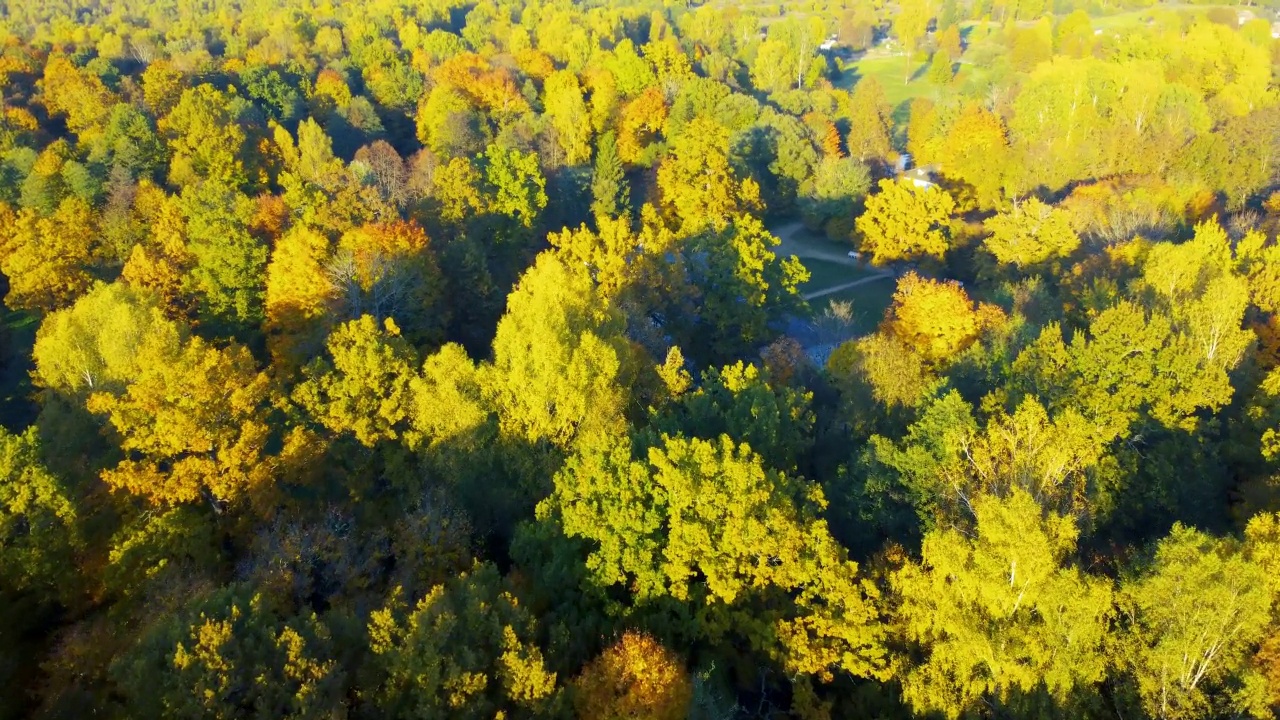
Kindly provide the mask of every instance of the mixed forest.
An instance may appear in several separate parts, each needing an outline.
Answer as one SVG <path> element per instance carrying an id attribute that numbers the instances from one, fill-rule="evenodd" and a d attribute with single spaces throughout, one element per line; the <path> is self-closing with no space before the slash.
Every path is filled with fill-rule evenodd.
<path id="1" fill-rule="evenodd" d="M 1275 2 L 1232 6 L 1104 0 L 799 0 L 686 4 L 680 0 L 6 0 L 0 13 L 0 718 L 767 720 L 785 718 L 1275 718 L 1280 702 L 1280 27 Z"/>

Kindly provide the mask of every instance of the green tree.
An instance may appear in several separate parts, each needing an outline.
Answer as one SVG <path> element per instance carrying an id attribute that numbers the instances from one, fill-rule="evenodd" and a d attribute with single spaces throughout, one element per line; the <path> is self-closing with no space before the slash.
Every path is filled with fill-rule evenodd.
<path id="1" fill-rule="evenodd" d="M 947 51 L 940 49 L 934 52 L 929 66 L 926 73 L 926 77 L 929 82 L 935 85 L 944 86 L 951 82 L 953 75 L 952 64 L 952 60 Z"/>
<path id="2" fill-rule="evenodd" d="M 739 362 L 720 369 L 709 369 L 702 374 L 701 382 L 695 390 L 677 394 L 670 406 L 654 414 L 651 428 L 658 433 L 714 440 L 726 434 L 736 442 L 745 443 L 762 456 L 768 466 L 795 472 L 800 461 L 812 446 L 814 418 L 810 405 L 813 395 L 771 380 L 755 365 Z"/>
<path id="3" fill-rule="evenodd" d="M 532 227 L 547 204 L 546 181 L 541 171 L 536 154 L 522 152 L 493 145 L 483 155 L 483 170 L 489 203 L 488 210 L 517 220 L 524 228 Z"/>
<path id="4" fill-rule="evenodd" d="M 189 249 L 196 262 L 188 278 L 192 291 L 200 298 L 200 315 L 219 329 L 245 332 L 257 329 L 264 318 L 265 272 L 269 249 L 249 232 L 248 227 L 254 212 L 254 204 L 233 186 L 211 181 L 187 186 L 181 197 Z"/>
<path id="5" fill-rule="evenodd" d="M 670 322 L 679 345 L 703 362 L 726 363 L 773 338 L 771 326 L 800 307 L 799 285 L 808 279 L 808 272 L 796 257 L 780 258 L 772 250 L 780 241 L 766 230 L 762 222 L 750 216 L 733 217 L 721 231 L 706 230 L 685 241 L 680 248 L 682 282 L 689 283 L 686 290 L 674 294 L 690 303 L 678 312 L 672 307 Z"/>
<path id="6" fill-rule="evenodd" d="M 802 220 L 809 229 L 824 231 L 830 239 L 847 241 L 852 239 L 857 208 L 870 189 L 870 173 L 866 165 L 854 158 L 825 157 L 819 162 L 812 177 L 801 185 L 798 203 Z"/>
<path id="7" fill-rule="evenodd" d="M 344 673 L 334 658 L 339 653 L 326 626 L 315 617 L 284 618 L 261 596 L 242 585 L 233 585 L 197 599 L 175 616 L 160 618 L 133 647 L 115 661 L 111 673 L 123 697 L 125 709 L 131 715 L 141 717 L 204 718 L 288 718 L 320 720 L 344 714 Z"/>
<path id="8" fill-rule="evenodd" d="M 337 327 L 327 340 L 327 358 L 319 358 L 306 369 L 307 380 L 299 385 L 294 392 L 294 400 L 329 430 L 336 433 L 350 433 L 363 445 L 371 447 L 381 440 L 394 440 L 400 436 L 412 408 L 410 385 L 416 374 L 417 353 L 401 336 L 393 320 L 385 320 L 381 328 L 373 317 L 366 315 Z"/>
<path id="9" fill-rule="evenodd" d="M 556 674 L 546 670 L 541 652 L 534 641 L 537 630 L 535 618 L 510 591 L 493 565 L 477 565 L 469 572 L 431 590 L 412 607 L 407 607 L 402 599 L 395 595 L 387 607 L 373 612 L 368 625 L 372 685 L 368 689 L 368 697 L 383 716 L 422 719 L 448 717 L 479 720 L 496 717 L 518 719 L 540 717 L 556 700 Z"/>
<path id="10" fill-rule="evenodd" d="M 68 600 L 81 580 L 76 572 L 78 555 L 85 545 L 80 530 L 82 522 L 73 489 L 46 468 L 41 458 L 41 443 L 35 427 L 16 435 L 0 428 L 0 576 L 3 580 L 4 593 L 35 593 L 38 597 Z"/>
<path id="11" fill-rule="evenodd" d="M 596 216 L 617 217 L 630 211 L 630 192 L 621 161 L 618 156 L 614 133 L 608 132 L 601 136 L 598 145 L 592 184 L 592 211 Z"/>
<path id="12" fill-rule="evenodd" d="M 904 697 L 917 713 L 940 712 L 953 719 L 978 708 L 983 700 L 1016 711 L 1020 697 L 1044 691 L 1059 703 L 1068 703 L 1072 693 L 1105 679 L 1108 667 L 1104 644 L 1112 611 L 1111 590 L 1106 580 L 1090 577 L 1070 564 L 1078 532 L 1074 519 L 1045 513 L 1028 492 L 1018 489 L 1004 499 L 988 496 L 975 498 L 976 535 L 970 536 L 951 528 L 933 530 L 924 539 L 921 562 L 910 562 L 892 577 L 902 632 L 924 655 L 924 661 L 910 665 L 902 679 Z"/>
<path id="13" fill-rule="evenodd" d="M 591 550 L 586 563 L 594 582 L 603 587 L 623 586 L 639 608 L 667 599 L 690 607 L 682 628 L 686 638 L 722 642 L 739 633 L 759 652 L 779 657 L 788 671 L 828 679 L 837 671 L 874 678 L 883 674 L 885 657 L 876 610 L 857 577 L 857 568 L 817 515 L 824 504 L 820 489 L 806 482 L 764 467 L 758 454 L 724 436 L 714 441 L 668 437 L 635 459 L 630 439 L 597 442 L 569 459 L 556 477 L 553 495 L 538 506 L 540 518 L 559 517 L 567 536 L 588 539 Z"/>

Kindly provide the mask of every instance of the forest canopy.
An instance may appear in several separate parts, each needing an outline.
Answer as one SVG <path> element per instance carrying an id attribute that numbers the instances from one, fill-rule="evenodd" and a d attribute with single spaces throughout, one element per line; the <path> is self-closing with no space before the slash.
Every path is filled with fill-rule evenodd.
<path id="1" fill-rule="evenodd" d="M 0 718 L 549 718 L 679 720 L 886 718 L 1274 718 L 1280 710 L 1280 14 L 1275 0 L 1236 6 L 1135 0 L 831 0 L 687 3 L 682 0 L 7 1 L 0 15 Z"/>

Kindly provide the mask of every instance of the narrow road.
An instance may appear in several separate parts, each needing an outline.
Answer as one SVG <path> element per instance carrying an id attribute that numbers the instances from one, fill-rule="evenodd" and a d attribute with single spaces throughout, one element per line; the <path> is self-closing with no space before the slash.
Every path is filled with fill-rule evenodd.
<path id="1" fill-rule="evenodd" d="M 892 273 L 886 272 L 881 273 L 868 277 L 831 287 L 809 293 L 803 294 L 802 297 L 807 301 L 831 294 L 854 287 L 884 279 L 888 279 L 893 277 Z"/>
<path id="2" fill-rule="evenodd" d="M 794 236 L 805 229 L 799 221 L 793 221 L 768 228 L 771 233 L 780 240 L 780 245 L 773 251 L 780 257 L 792 255 L 802 259 L 807 258 L 819 259 L 838 264 L 861 268 L 862 266 L 858 259 L 848 257 L 847 251 L 833 248 L 829 249 L 821 247 L 810 241 L 801 241 Z"/>

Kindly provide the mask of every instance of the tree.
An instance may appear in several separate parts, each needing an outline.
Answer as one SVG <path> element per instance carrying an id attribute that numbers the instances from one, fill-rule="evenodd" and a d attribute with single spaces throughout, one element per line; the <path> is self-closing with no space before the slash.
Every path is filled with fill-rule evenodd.
<path id="1" fill-rule="evenodd" d="M 65 115 L 68 129 L 77 134 L 82 142 L 89 144 L 102 132 L 115 100 L 98 76 L 72 64 L 71 60 L 61 55 L 55 55 L 48 60 L 41 83 L 44 103 L 51 113 Z"/>
<path id="2" fill-rule="evenodd" d="M 1204 363 L 1234 369 L 1253 339 L 1250 332 L 1242 327 L 1250 295 L 1248 279 L 1238 273 L 1229 238 L 1216 222 L 1207 221 L 1197 226 L 1194 238 L 1182 244 L 1160 243 L 1152 247 L 1143 268 L 1143 282 L 1161 297 L 1178 330 L 1186 335 L 1199 351 Z"/>
<path id="3" fill-rule="evenodd" d="M 670 312 L 672 331 L 681 346 L 706 363 L 726 363 L 767 342 L 773 337 L 770 329 L 789 312 L 796 312 L 801 301 L 799 287 L 808 277 L 808 272 L 796 257 L 780 258 L 771 250 L 781 242 L 766 230 L 762 222 L 750 216 L 731 217 L 725 228 L 719 231 L 705 230 L 679 245 L 679 269 L 683 275 L 677 282 L 688 285 L 664 299 L 680 309 L 680 301 L 688 299 L 689 308 Z"/>
<path id="4" fill-rule="evenodd" d="M 1172 719 L 1255 710 L 1257 701 L 1248 691 L 1257 686 L 1248 676 L 1249 656 L 1270 625 L 1273 581 L 1266 568 L 1251 558 L 1235 541 L 1217 539 L 1177 523 L 1168 536 L 1157 544 L 1151 563 L 1122 585 L 1126 639 L 1125 663 L 1136 684 L 1145 711 L 1152 717 Z"/>
<path id="5" fill-rule="evenodd" d="M 616 217 L 630 212 L 630 192 L 622 164 L 617 152 L 615 137 L 611 131 L 602 135 L 598 145 L 592 184 L 592 212 L 597 216 Z"/>
<path id="6" fill-rule="evenodd" d="M 972 189 L 975 201 L 982 207 L 996 207 L 1003 197 L 1002 192 L 1010 178 L 1009 160 L 1010 152 L 1003 121 L 998 115 L 976 103 L 969 103 L 949 126 L 936 146 L 936 159 L 942 166 L 942 172 L 947 178 L 960 181 Z"/>
<path id="7" fill-rule="evenodd" d="M 209 180 L 235 187 L 245 182 L 247 177 L 241 156 L 247 137 L 240 116 L 243 101 L 220 91 L 209 83 L 185 90 L 171 112 L 159 120 L 158 125 L 172 152 L 169 179 L 175 184 L 184 186 L 200 180 Z"/>
<path id="8" fill-rule="evenodd" d="M 931 364 L 943 364 L 974 342 L 982 331 L 1003 320 L 1003 313 L 995 306 L 973 303 L 958 283 L 923 278 L 912 272 L 900 279 L 892 304 L 886 314 L 884 329 L 891 336 L 913 348 Z"/>
<path id="9" fill-rule="evenodd" d="M 729 132 L 714 120 L 697 117 L 674 142 L 671 154 L 658 169 L 657 182 L 663 205 L 685 232 L 694 232 L 708 228 L 723 230 L 731 216 L 755 208 L 759 201 L 758 187 L 751 179 L 740 180 L 734 175 L 729 162 Z"/>
<path id="10" fill-rule="evenodd" d="M 265 306 L 265 329 L 269 335 L 273 357 L 290 360 L 299 365 L 319 347 L 326 316 L 337 299 L 334 284 L 328 273 L 331 251 L 328 239 L 312 229 L 300 225 L 292 228 L 277 241 L 266 269 Z"/>
<path id="11" fill-rule="evenodd" d="M 824 504 L 820 489 L 806 482 L 764 467 L 759 456 L 725 436 L 713 441 L 665 436 L 656 445 L 634 458 L 631 439 L 605 440 L 583 448 L 556 474 L 554 494 L 538 506 L 540 518 L 558 517 L 566 534 L 589 541 L 588 569 L 595 584 L 626 588 L 637 607 L 663 607 L 663 599 L 689 607 L 678 615 L 683 637 L 717 642 L 740 633 L 757 651 L 779 657 L 787 671 L 829 680 L 836 671 L 867 677 L 881 676 L 885 665 L 876 611 L 857 579 L 857 567 L 830 535 L 817 513 Z"/>
<path id="12" fill-rule="evenodd" d="M 906 0 L 900 4 L 892 24 L 894 34 L 903 45 L 907 62 L 907 68 L 903 83 L 910 82 L 911 68 L 911 58 L 917 50 L 920 40 L 925 36 L 929 22 L 933 14 L 929 0 Z"/>
<path id="13" fill-rule="evenodd" d="M 410 382 L 416 376 L 417 354 L 401 336 L 393 320 L 384 320 L 381 328 L 372 316 L 365 315 L 337 327 L 326 342 L 328 358 L 319 358 L 308 366 L 306 373 L 308 379 L 296 388 L 293 399 L 333 433 L 351 433 L 363 446 L 372 447 L 381 440 L 396 440 L 402 432 L 412 405 Z"/>
<path id="14" fill-rule="evenodd" d="M 1133 428 L 1150 424 L 1174 428 L 1195 428 L 1199 422 L 1195 415 L 1199 410 L 1220 407 L 1231 399 L 1232 389 L 1224 367 L 1208 361 L 1174 329 L 1171 319 L 1161 312 L 1148 312 L 1131 302 L 1124 300 L 1094 316 L 1086 331 L 1075 333 L 1069 345 L 1064 341 L 1060 325 L 1050 324 L 1015 360 L 1012 377 L 1019 391 L 1040 396 L 1051 410 L 1076 407 L 1094 426 L 1096 435 L 1104 443 L 1130 434 Z"/>
<path id="15" fill-rule="evenodd" d="M 101 136 L 90 147 L 88 161 L 94 165 L 122 169 L 131 178 L 151 178 L 167 161 L 165 149 L 150 120 L 135 106 L 119 102 L 112 108 Z"/>
<path id="16" fill-rule="evenodd" d="M 1079 246 L 1080 242 L 1065 211 L 1044 203 L 1033 197 L 985 221 L 985 228 L 991 235 L 984 240 L 984 247 L 1002 264 L 1011 264 L 1021 268 L 1033 267 L 1052 259 L 1067 257 Z"/>
<path id="17" fill-rule="evenodd" d="M 581 165 L 590 160 L 591 125 L 577 76 L 567 69 L 553 73 L 544 83 L 546 113 L 555 129 L 558 140 L 565 153 L 565 162 L 569 165 Z"/>
<path id="18" fill-rule="evenodd" d="M 98 285 L 69 308 L 56 311 L 45 318 L 37 333 L 33 354 L 36 367 L 33 380 L 42 387 L 66 394 L 120 389 L 142 372 L 140 349 L 156 332 L 171 332 L 175 325 L 164 317 L 154 295 L 121 283 Z"/>
<path id="19" fill-rule="evenodd" d="M 196 262 L 189 275 L 189 283 L 200 299 L 200 313 L 205 320 L 222 329 L 246 331 L 258 328 L 264 316 L 264 269 L 267 263 L 268 247 L 248 232 L 248 227 L 255 209 L 252 202 L 232 186 L 211 181 L 188 186 L 181 197 L 190 252 Z"/>
<path id="20" fill-rule="evenodd" d="M 90 288 L 93 278 L 90 271 L 96 247 L 95 216 L 87 203 L 77 198 L 67 198 L 60 203 L 52 215 L 47 216 L 28 210 L 21 210 L 0 247 L 0 269 L 8 279 L 8 292 L 4 301 L 10 308 L 42 312 L 49 312 L 69 305 Z"/>
<path id="21" fill-rule="evenodd" d="M 940 49 L 934 52 L 929 66 L 926 72 L 926 77 L 929 82 L 935 85 L 944 86 L 951 82 L 953 76 L 952 61 L 950 56 L 947 51 Z"/>
<path id="22" fill-rule="evenodd" d="M 910 562 L 892 576 L 892 585 L 899 602 L 898 613 L 905 637 L 918 646 L 926 659 L 910 668 L 902 680 L 904 697 L 917 713 L 940 712 L 953 719 L 976 708 L 983 699 L 1017 708 L 1019 698 L 1043 690 L 1059 703 L 1067 703 L 1073 692 L 1103 680 L 1108 664 L 1103 645 L 1112 611 L 1111 590 L 1106 580 L 1091 577 L 1069 564 L 1078 533 L 1073 519 L 1045 513 L 1026 491 L 1016 490 L 1008 498 L 978 497 L 973 504 L 977 534 L 971 537 L 951 528 L 933 530 L 924 539 L 921 562 Z"/>
<path id="23" fill-rule="evenodd" d="M 35 593 L 37 597 L 69 600 L 80 580 L 75 572 L 77 556 L 85 545 L 79 526 L 82 521 L 72 488 L 46 468 L 41 458 L 41 443 L 35 427 L 15 435 L 0 427 L 0 575 L 5 593 Z"/>
<path id="24" fill-rule="evenodd" d="M 161 59 L 148 64 L 142 74 L 141 79 L 143 99 L 152 116 L 158 118 L 168 115 L 179 102 L 185 89 L 183 84 L 184 78 L 183 73 L 174 67 L 170 61 Z"/>
<path id="25" fill-rule="evenodd" d="M 692 684 L 680 658 L 649 635 L 629 631 L 587 666 L 576 681 L 574 701 L 579 719 L 590 720 L 601 718 L 631 718 L 635 720 L 684 720 L 688 715 L 693 692 Z"/>
<path id="26" fill-rule="evenodd" d="M 449 317 L 444 307 L 444 278 L 430 240 L 423 229 L 414 222 L 396 221 L 365 225 L 345 233 L 339 240 L 337 252 L 326 268 L 339 318 L 355 319 L 367 314 L 378 320 L 393 318 L 409 340 L 419 344 L 429 344 L 440 341 Z"/>
<path id="27" fill-rule="evenodd" d="M 637 164 L 652 164 L 655 134 L 663 127 L 667 119 L 668 111 L 664 94 L 657 87 L 650 87 L 623 107 L 619 117 L 618 148 L 620 158 L 626 163 Z"/>
<path id="28" fill-rule="evenodd" d="M 807 228 L 824 231 L 829 238 L 836 240 L 852 240 L 853 222 L 858 205 L 866 196 L 870 188 L 870 172 L 865 164 L 853 158 L 826 157 L 819 162 L 812 177 L 800 186 L 798 202 L 801 217 Z"/>
<path id="29" fill-rule="evenodd" d="M 493 392 L 504 430 L 532 442 L 547 441 L 568 448 L 579 436 L 622 429 L 627 396 L 622 380 L 629 349 L 622 335 L 623 321 L 618 311 L 600 299 L 598 289 L 587 274 L 569 264 L 554 252 L 543 252 L 508 297 L 507 311 L 499 323 L 493 343 Z"/>
<path id="30" fill-rule="evenodd" d="M 885 98 L 883 88 L 873 75 L 859 80 L 849 100 L 849 131 L 846 142 L 850 155 L 864 163 L 874 160 L 885 162 L 892 152 L 890 110 Z"/>
<path id="31" fill-rule="evenodd" d="M 205 500 L 218 509 L 263 497 L 276 477 L 277 460 L 268 454 L 267 447 L 271 434 L 265 415 L 274 400 L 270 380 L 256 369 L 251 353 L 236 344 L 220 350 L 199 338 L 182 339 L 176 326 L 157 326 L 139 347 L 137 362 L 141 370 L 120 392 L 99 391 L 88 397 L 88 410 L 107 417 L 128 457 L 102 473 L 103 480 L 113 488 L 133 494 L 161 506 Z M 287 442 L 284 453 L 300 450 Z"/>
<path id="32" fill-rule="evenodd" d="M 320 720 L 344 713 L 344 675 L 334 657 L 338 651 L 327 627 L 315 617 L 282 618 L 263 596 L 242 585 L 233 585 L 192 601 L 175 616 L 159 618 L 134 647 L 125 652 L 111 668 L 129 714 L 145 717 L 202 718 L 282 718 Z"/>
<path id="33" fill-rule="evenodd" d="M 855 225 L 862 238 L 861 246 L 864 252 L 871 252 L 873 264 L 882 265 L 895 261 L 932 257 L 941 259 L 949 248 L 950 240 L 949 222 L 956 203 L 946 191 L 934 186 L 920 188 L 908 182 L 881 180 L 878 185 L 880 191 L 867 198 L 865 211 L 857 218 Z"/>
<path id="34" fill-rule="evenodd" d="M 507 588 L 494 565 L 477 565 L 470 571 L 432 589 L 411 608 L 395 595 L 387 606 L 372 613 L 368 626 L 371 670 L 376 681 L 369 689 L 369 698 L 383 716 L 426 719 L 445 716 L 473 720 L 501 717 L 517 720 L 537 717 L 553 703 L 557 674 L 545 670 L 542 655 L 534 640 L 537 629 L 534 617 Z"/>
<path id="35" fill-rule="evenodd" d="M 546 181 L 541 171 L 536 154 L 491 145 L 482 156 L 485 185 L 489 202 L 487 210 L 517 220 L 525 228 L 532 227 L 547 204 Z"/>
<path id="36" fill-rule="evenodd" d="M 812 446 L 814 418 L 810 405 L 813 393 L 796 390 L 767 376 L 755 365 L 746 365 L 740 361 L 720 369 L 709 369 L 702 374 L 701 382 L 695 390 L 678 394 L 668 408 L 653 413 L 652 430 L 665 435 L 695 437 L 712 440 L 725 435 L 740 443 L 746 443 L 765 460 L 769 467 L 795 472 L 801 460 Z"/>

